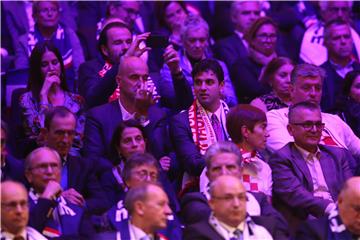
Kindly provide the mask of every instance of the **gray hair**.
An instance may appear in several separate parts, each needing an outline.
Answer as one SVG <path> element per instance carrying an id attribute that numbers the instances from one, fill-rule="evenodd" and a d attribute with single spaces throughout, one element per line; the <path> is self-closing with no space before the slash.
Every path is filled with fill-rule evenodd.
<path id="1" fill-rule="evenodd" d="M 233 143 L 228 141 L 223 141 L 225 142 L 217 142 L 211 145 L 207 150 L 204 157 L 207 169 L 210 169 L 211 165 L 211 161 L 214 156 L 221 153 L 231 153 L 237 156 L 237 163 L 240 168 L 242 164 L 242 156 L 238 146 L 237 145 Z"/>
<path id="2" fill-rule="evenodd" d="M 186 19 L 181 29 L 181 38 L 183 42 L 186 39 L 187 35 L 187 34 L 190 30 L 199 29 L 203 29 L 207 32 L 208 38 L 209 36 L 209 26 L 208 24 L 204 19 L 197 15 L 193 14 L 189 14 Z"/>
<path id="3" fill-rule="evenodd" d="M 35 154 L 40 151 L 44 151 L 45 150 L 50 152 L 54 154 L 58 160 L 60 162 L 61 162 L 61 158 L 57 151 L 51 148 L 47 147 L 40 147 L 36 149 L 29 153 L 25 159 L 24 165 L 25 167 L 25 171 L 29 170 L 31 166 L 31 163 L 33 159 Z"/>
<path id="4" fill-rule="evenodd" d="M 320 67 L 310 64 L 305 63 L 303 64 L 296 65 L 294 69 L 291 74 L 291 83 L 294 84 L 296 83 L 297 79 L 302 78 L 313 78 L 320 77 L 323 84 L 323 82 L 326 76 L 326 74 L 325 70 Z"/>

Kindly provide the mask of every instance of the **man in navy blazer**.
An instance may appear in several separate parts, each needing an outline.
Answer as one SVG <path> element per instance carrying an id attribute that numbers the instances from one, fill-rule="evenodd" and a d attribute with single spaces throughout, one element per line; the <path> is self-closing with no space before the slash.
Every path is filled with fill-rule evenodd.
<path id="1" fill-rule="evenodd" d="M 155 158 L 164 157 L 164 144 L 166 133 L 166 112 L 155 104 L 156 98 L 153 96 L 152 89 L 147 87 L 148 67 L 146 63 L 138 57 L 124 57 L 120 64 L 118 74 L 116 78 L 120 91 L 120 95 L 118 100 L 94 108 L 88 111 L 85 127 L 84 150 L 84 156 L 95 156 L 101 159 L 104 164 L 109 166 L 110 162 L 114 153 L 110 146 L 110 143 L 115 129 L 121 121 L 132 119 L 137 119 L 145 129 L 151 151 L 160 155 Z M 193 98 L 190 86 L 188 86 L 185 79 L 177 79 L 180 81 L 174 81 L 178 93 L 183 95 L 178 97 L 186 107 Z"/>
<path id="2" fill-rule="evenodd" d="M 319 145 L 320 140 L 323 127 L 320 108 L 317 104 L 310 102 L 300 102 L 289 107 L 289 118 L 288 131 L 294 138 L 294 142 L 289 143 L 275 153 L 270 160 L 270 165 L 272 169 L 273 179 L 273 202 L 289 221 L 290 225 L 294 230 L 300 222 L 311 216 L 317 218 L 329 214 L 335 206 L 342 185 L 352 174 L 348 163 L 355 161 L 347 150 L 337 147 Z"/>
<path id="3" fill-rule="evenodd" d="M 324 43 L 328 52 L 328 60 L 320 66 L 326 70 L 326 77 L 323 86 L 323 94 L 321 100 L 321 107 L 324 112 L 334 111 L 337 103 L 342 95 L 344 83 L 344 79 L 347 73 L 353 70 L 360 70 L 360 64 L 354 60 L 353 51 L 353 39 L 351 36 L 351 28 L 349 23 L 342 20 L 333 20 L 326 24 L 324 32 Z"/>
<path id="4" fill-rule="evenodd" d="M 45 128 L 43 128 L 41 133 L 44 137 L 45 145 L 56 150 L 60 156 L 62 161 L 62 172 L 61 185 L 63 189 L 62 196 L 72 203 L 78 205 L 83 206 L 88 211 L 93 214 L 102 214 L 110 205 L 94 173 L 94 160 L 90 158 L 86 158 L 71 155 L 70 150 L 75 134 L 76 121 L 74 114 L 65 107 L 59 105 L 48 112 L 45 117 Z"/>
<path id="5" fill-rule="evenodd" d="M 328 217 L 322 217 L 321 219 L 308 221 L 301 227 L 296 236 L 296 239 L 300 240 L 304 239 L 313 240 L 325 240 L 329 239 L 340 240 L 346 240 L 359 239 L 360 235 L 360 223 L 359 219 L 360 199 L 360 177 L 352 177 L 346 182 L 339 195 L 338 202 L 338 210 L 333 210 Z"/>

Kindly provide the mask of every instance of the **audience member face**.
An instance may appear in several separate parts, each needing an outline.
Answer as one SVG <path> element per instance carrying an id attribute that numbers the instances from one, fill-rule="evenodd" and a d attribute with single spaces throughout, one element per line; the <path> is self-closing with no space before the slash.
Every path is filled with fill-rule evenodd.
<path id="1" fill-rule="evenodd" d="M 342 59 L 346 58 L 350 59 L 352 53 L 353 43 L 353 42 L 349 25 L 336 25 L 334 24 L 330 26 L 329 36 L 328 39 L 326 39 L 325 43 L 327 48 L 330 55 L 331 56 L 336 58 L 337 59 Z"/>
<path id="2" fill-rule="evenodd" d="M 210 111 L 216 111 L 219 106 L 220 106 L 221 90 L 223 86 L 223 83 L 219 83 L 218 79 L 216 75 L 213 71 L 209 70 L 208 71 L 202 72 L 195 76 L 194 83 L 194 92 L 197 99 L 202 106 L 206 109 Z"/>
<path id="3" fill-rule="evenodd" d="M 137 153 L 144 153 L 146 148 L 146 146 L 144 138 L 141 131 L 138 128 L 134 127 L 128 127 L 123 130 L 120 141 L 119 152 L 125 159 L 128 159 L 132 154 Z"/>
<path id="4" fill-rule="evenodd" d="M 317 104 L 320 104 L 322 93 L 322 81 L 320 76 L 314 78 L 306 77 L 308 78 L 299 77 L 291 86 L 291 95 L 292 103 L 295 104 L 299 102 L 305 101 L 309 101 L 313 102 Z"/>
<path id="5" fill-rule="evenodd" d="M 11 182 L 3 182 L 1 188 L 1 224 L 2 230 L 9 232 L 15 235 L 20 234 L 22 230 L 24 230 L 27 225 L 29 217 L 28 198 L 27 192 L 24 187 L 17 183 Z"/>
<path id="6" fill-rule="evenodd" d="M 268 122 L 259 122 L 257 123 L 256 123 L 252 131 L 250 130 L 248 131 L 248 135 L 245 141 L 254 149 L 259 150 L 264 150 L 266 146 L 266 141 L 269 136 L 269 135 L 266 129 L 267 123 Z"/>
<path id="7" fill-rule="evenodd" d="M 339 214 L 343 223 L 350 232 L 357 235 L 360 235 L 360 177 L 354 177 L 347 181 L 349 185 L 350 183 L 349 189 L 345 190 L 341 195 L 340 193 L 338 200 L 338 204 Z"/>
<path id="8" fill-rule="evenodd" d="M 37 24 L 41 27 L 47 28 L 52 27 L 57 27 L 57 26 L 59 22 L 60 15 L 59 10 L 56 3 L 49 1 L 41 1 L 38 6 L 37 13 L 34 14 L 34 19 Z"/>
<path id="9" fill-rule="evenodd" d="M 352 99 L 359 103 L 360 103 L 360 75 L 358 75 L 353 82 L 350 89 L 350 93 L 349 94 Z"/>
<path id="10" fill-rule="evenodd" d="M 326 10 L 324 11 L 322 11 L 322 16 L 324 20 L 324 22 L 328 22 L 338 18 L 347 21 L 349 21 L 350 17 L 350 14 L 351 10 L 349 6 L 349 3 L 345 1 L 328 1 L 328 6 Z"/>
<path id="11" fill-rule="evenodd" d="M 245 219 L 246 215 L 246 191 L 239 179 L 233 177 L 227 176 L 223 176 L 215 181 L 219 181 L 214 188 L 209 201 L 209 204 L 213 212 L 215 217 L 222 222 L 233 227 L 237 227 Z"/>
<path id="12" fill-rule="evenodd" d="M 56 56 L 54 52 L 50 51 L 46 51 L 43 55 L 41 59 L 41 74 L 43 79 L 44 79 L 48 76 L 52 76 L 55 75 L 59 77 L 61 74 L 61 67 L 59 59 Z M 58 85 L 59 83 L 60 85 L 60 78 L 59 79 Z"/>
<path id="13" fill-rule="evenodd" d="M 149 186 L 146 199 L 143 203 L 144 205 L 143 219 L 145 223 L 147 223 L 152 232 L 162 229 L 166 228 L 167 224 L 167 218 L 172 212 L 169 206 L 169 201 L 167 196 L 163 190 L 159 187 L 155 186 Z"/>
<path id="14" fill-rule="evenodd" d="M 1 128 L 1 164 L 4 164 L 6 155 L 7 154 L 6 151 L 6 134 L 5 130 Z"/>
<path id="15" fill-rule="evenodd" d="M 178 2 L 172 2 L 166 7 L 165 12 L 165 21 L 171 30 L 172 31 L 176 30 L 180 30 L 180 29 L 184 22 L 187 16 L 186 12 L 185 11 Z"/>
<path id="16" fill-rule="evenodd" d="M 30 167 L 26 172 L 26 176 L 29 182 L 35 190 L 36 192 L 41 193 L 43 192 L 49 181 L 53 181 L 60 182 L 61 174 L 61 165 L 60 161 L 54 153 L 48 150 L 41 150 L 36 152 L 33 157 L 31 162 Z"/>
<path id="17" fill-rule="evenodd" d="M 107 30 L 107 40 L 106 47 L 104 46 L 101 47 L 102 52 L 112 64 L 118 64 L 120 60 L 120 57 L 124 55 L 129 48 L 131 43 L 132 43 L 132 35 L 128 29 L 120 27 L 113 27 Z"/>
<path id="18" fill-rule="evenodd" d="M 234 22 L 236 30 L 240 31 L 240 32 L 244 33 L 249 29 L 253 22 L 259 18 L 261 9 L 259 3 L 254 1 L 249 1 L 247 2 L 243 2 L 238 6 L 237 13 L 232 16 L 232 21 Z"/>
<path id="19" fill-rule="evenodd" d="M 134 25 L 135 21 L 139 14 L 140 9 L 140 5 L 139 2 L 135 1 L 121 1 L 121 5 L 118 6 L 114 8 L 112 12 L 111 11 L 112 16 L 119 18 L 125 22 L 126 23 L 132 28 Z"/>
<path id="20" fill-rule="evenodd" d="M 200 60 L 204 58 L 205 54 L 205 51 L 208 46 L 208 32 L 203 28 L 195 28 L 187 31 L 186 34 L 183 44 L 185 49 L 186 54 L 190 57 L 196 60 Z"/>
<path id="21" fill-rule="evenodd" d="M 240 177 L 241 174 L 240 167 L 238 164 L 237 157 L 235 154 L 231 153 L 218 153 L 211 158 L 211 165 L 206 174 L 209 179 L 210 182 L 214 181 L 214 180 L 220 176 L 227 175 L 235 176 L 236 177 Z"/>
<path id="22" fill-rule="evenodd" d="M 121 72 L 116 76 L 120 91 L 120 98 L 123 94 L 123 96 L 129 99 L 135 100 L 135 97 L 138 90 L 147 81 L 148 77 L 148 68 L 145 62 L 139 58 L 132 57 L 124 59 L 120 65 L 121 67 Z"/>
<path id="23" fill-rule="evenodd" d="M 295 67 L 291 64 L 285 64 L 279 68 L 275 73 L 271 82 L 272 89 L 279 95 L 289 95 L 290 93 L 290 79 L 291 73 L 294 68 Z"/>
<path id="24" fill-rule="evenodd" d="M 256 50 L 267 56 L 268 56 L 274 53 L 277 39 L 277 32 L 275 27 L 271 24 L 263 24 L 258 30 L 254 38 L 251 43 L 252 47 Z"/>
<path id="25" fill-rule="evenodd" d="M 57 115 L 53 118 L 51 123 L 46 135 L 45 140 L 48 146 L 54 149 L 58 152 L 60 156 L 64 157 L 68 155 L 74 139 L 76 133 L 75 129 L 76 125 L 76 118 L 71 114 L 66 115 L 68 116 L 62 117 Z"/>
<path id="26" fill-rule="evenodd" d="M 149 182 L 156 183 L 158 179 L 158 170 L 155 166 L 147 164 L 137 166 L 132 169 L 130 178 L 128 179 L 126 183 L 129 188 L 137 187 L 138 186 L 145 182 Z"/>
<path id="27" fill-rule="evenodd" d="M 291 136 L 293 136 L 296 144 L 301 147 L 311 152 L 317 149 L 317 146 L 320 141 L 322 133 L 323 128 L 321 114 L 320 110 L 313 111 L 308 109 L 302 108 L 298 108 L 294 114 L 292 122 L 288 126 L 288 130 Z"/>

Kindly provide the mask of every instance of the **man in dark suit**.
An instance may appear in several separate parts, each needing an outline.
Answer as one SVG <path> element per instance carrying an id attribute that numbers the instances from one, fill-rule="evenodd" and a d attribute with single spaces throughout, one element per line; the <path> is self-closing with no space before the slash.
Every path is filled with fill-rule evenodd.
<path id="1" fill-rule="evenodd" d="M 105 194 L 101 188 L 93 170 L 94 166 L 93 160 L 89 158 L 85 158 L 76 156 L 72 156 L 69 152 L 72 145 L 75 134 L 76 120 L 74 114 L 62 105 L 54 108 L 46 114 L 45 121 L 45 128 L 42 129 L 42 133 L 44 137 L 46 145 L 56 150 L 62 159 L 62 169 L 61 186 L 64 191 L 62 192 L 62 196 L 72 203 L 82 206 L 91 213 L 100 214 L 110 207 L 107 201 Z"/>
<path id="2" fill-rule="evenodd" d="M 221 94 L 224 84 L 224 73 L 220 65 L 216 60 L 208 59 L 203 59 L 194 68 L 192 74 L 194 81 L 194 91 L 196 99 L 188 110 L 175 115 L 171 120 L 170 125 L 170 133 L 173 141 L 177 156 L 182 167 L 191 176 L 199 176 L 205 165 L 205 162 L 202 156 L 210 145 L 218 141 L 222 141 L 227 140 L 228 136 L 226 129 L 226 114 L 228 111 L 228 106 L 221 99 Z"/>
<path id="3" fill-rule="evenodd" d="M 212 212 L 208 219 L 187 227 L 184 232 L 184 239 L 209 239 L 213 240 L 218 239 L 247 239 L 251 238 L 258 239 L 273 239 L 271 235 L 265 227 L 256 224 L 246 212 L 246 202 L 247 196 L 246 191 L 239 178 L 233 176 L 226 175 L 220 176 L 210 184 L 210 198 L 209 202 Z M 268 221 L 268 226 L 272 225 L 273 230 L 274 228 L 274 222 Z"/>
<path id="4" fill-rule="evenodd" d="M 86 219 L 83 207 L 72 203 L 62 196 L 62 187 L 60 181 L 62 173 L 62 166 L 60 156 L 55 150 L 47 147 L 42 147 L 36 149 L 29 154 L 25 161 L 25 174 L 31 186 L 29 194 L 29 200 L 30 214 L 29 225 L 33 227 L 44 235 L 51 238 L 58 237 L 78 239 L 82 235 L 87 237 L 92 234 L 92 227 Z"/>
<path id="5" fill-rule="evenodd" d="M 234 144 L 230 142 L 218 142 L 209 147 L 205 156 L 207 169 L 206 175 L 210 183 L 214 181 L 219 177 L 223 175 L 230 175 L 241 179 L 241 172 L 242 158 L 239 148 Z M 247 203 L 246 201 L 247 209 L 247 213 L 252 217 L 256 217 L 256 216 L 272 218 L 272 220 L 276 226 L 276 231 L 274 232 L 270 230 L 275 239 L 288 239 L 287 224 L 283 218 L 270 204 L 265 194 L 252 192 L 247 192 Z M 181 201 L 181 216 L 185 225 L 195 224 L 202 221 L 206 221 L 209 218 L 211 211 L 208 201 L 210 198 L 209 189 L 208 184 L 205 189 L 200 189 L 202 192 L 194 192 L 185 194 Z M 267 227 L 266 223 L 264 226 Z"/>
<path id="6" fill-rule="evenodd" d="M 343 20 L 333 20 L 326 24 L 324 31 L 324 43 L 327 49 L 328 55 L 328 60 L 320 66 L 326 70 L 326 77 L 323 86 L 323 93 L 321 101 L 321 106 L 323 111 L 326 112 L 332 111 L 336 107 L 336 103 L 339 101 L 343 91 L 344 79 L 347 73 L 353 70 L 360 70 L 360 65 L 355 59 L 353 52 L 353 39 L 351 35 L 351 29 L 350 24 Z"/>
<path id="7" fill-rule="evenodd" d="M 155 104 L 157 98 L 153 96 L 153 88 L 147 88 L 148 69 L 147 65 L 141 58 L 133 57 L 126 57 L 121 61 L 118 74 L 116 78 L 120 90 L 119 99 L 92 109 L 88 112 L 85 126 L 84 151 L 84 156 L 95 156 L 99 158 L 102 164 L 108 165 L 112 163 L 108 160 L 113 158 L 113 151 L 110 143 L 115 129 L 121 121 L 132 119 L 138 120 L 145 130 L 151 152 L 160 154 L 156 158 L 164 156 L 164 151 L 166 131 L 166 112 Z M 191 90 L 186 81 L 180 79 L 180 81 L 174 81 L 174 85 L 179 85 L 176 88 L 182 97 L 179 96 L 183 104 L 189 105 L 188 102 L 192 101 L 192 95 Z"/>
<path id="8" fill-rule="evenodd" d="M 341 148 L 322 145 L 319 144 L 324 125 L 322 121 L 320 108 L 317 104 L 310 102 L 300 102 L 289 107 L 289 118 L 288 131 L 294 138 L 294 142 L 289 143 L 275 153 L 270 160 L 270 165 L 272 169 L 273 179 L 273 202 L 288 220 L 294 230 L 300 222 L 309 217 L 320 217 L 328 214 L 334 208 L 342 185 L 352 174 L 349 166 L 349 162 L 354 162 L 354 160 L 347 150 Z"/>
<path id="9" fill-rule="evenodd" d="M 328 217 L 324 217 L 320 219 L 308 221 L 302 226 L 297 234 L 296 239 L 323 240 L 331 239 L 340 240 L 346 240 L 359 239 L 360 235 L 360 223 L 359 219 L 360 205 L 360 177 L 353 177 L 348 179 L 341 191 L 338 200 L 338 210 L 333 211 Z"/>
<path id="10" fill-rule="evenodd" d="M 250 27 L 255 20 L 260 17 L 261 7 L 259 2 L 243 1 L 236 1 L 231 4 L 231 19 L 235 26 L 235 30 L 233 34 L 223 39 L 219 40 L 215 47 L 215 53 L 220 60 L 224 61 L 229 69 L 234 64 L 236 60 L 248 56 L 248 42 L 244 39 L 244 35 Z"/>

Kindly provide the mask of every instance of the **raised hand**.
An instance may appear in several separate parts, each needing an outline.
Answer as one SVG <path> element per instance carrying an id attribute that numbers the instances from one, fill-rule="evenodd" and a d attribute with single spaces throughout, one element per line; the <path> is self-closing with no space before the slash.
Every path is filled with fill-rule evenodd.
<path id="1" fill-rule="evenodd" d="M 72 203 L 80 206 L 84 206 L 85 205 L 85 201 L 82 195 L 75 190 L 76 189 L 71 188 L 67 190 L 62 192 L 61 196 L 62 196 L 67 200 Z"/>
<path id="2" fill-rule="evenodd" d="M 151 50 L 151 48 L 147 47 L 140 48 L 140 44 L 146 40 L 150 35 L 151 33 L 149 32 L 148 32 L 141 34 L 137 35 L 130 45 L 129 49 L 128 49 L 124 55 L 125 57 L 134 56 L 139 57 L 145 52 Z"/>
<path id="3" fill-rule="evenodd" d="M 57 182 L 53 180 L 50 180 L 45 188 L 45 189 L 40 197 L 53 200 L 60 196 L 60 195 L 62 191 L 61 185 Z"/>
<path id="4" fill-rule="evenodd" d="M 162 169 L 165 171 L 169 171 L 171 162 L 171 158 L 167 156 L 163 156 L 159 161 Z"/>
<path id="5" fill-rule="evenodd" d="M 164 59 L 164 61 L 168 66 L 170 70 L 171 74 L 177 74 L 181 72 L 180 63 L 180 58 L 177 51 L 174 49 L 172 45 L 170 45 L 165 48 L 165 51 L 163 55 Z"/>
<path id="6" fill-rule="evenodd" d="M 60 85 L 60 78 L 57 73 L 53 71 L 50 71 L 46 74 L 43 85 L 40 92 L 40 99 L 42 103 L 48 103 L 48 94 L 50 89 L 54 84 L 56 85 Z"/>
<path id="7" fill-rule="evenodd" d="M 151 106 L 155 104 L 159 98 L 159 96 L 155 97 L 153 97 L 153 94 L 154 86 L 151 86 L 149 89 L 147 82 L 142 82 L 136 93 L 135 98 L 135 107 L 137 114 L 138 114 L 142 116 L 147 116 L 148 114 L 148 110 Z"/>

